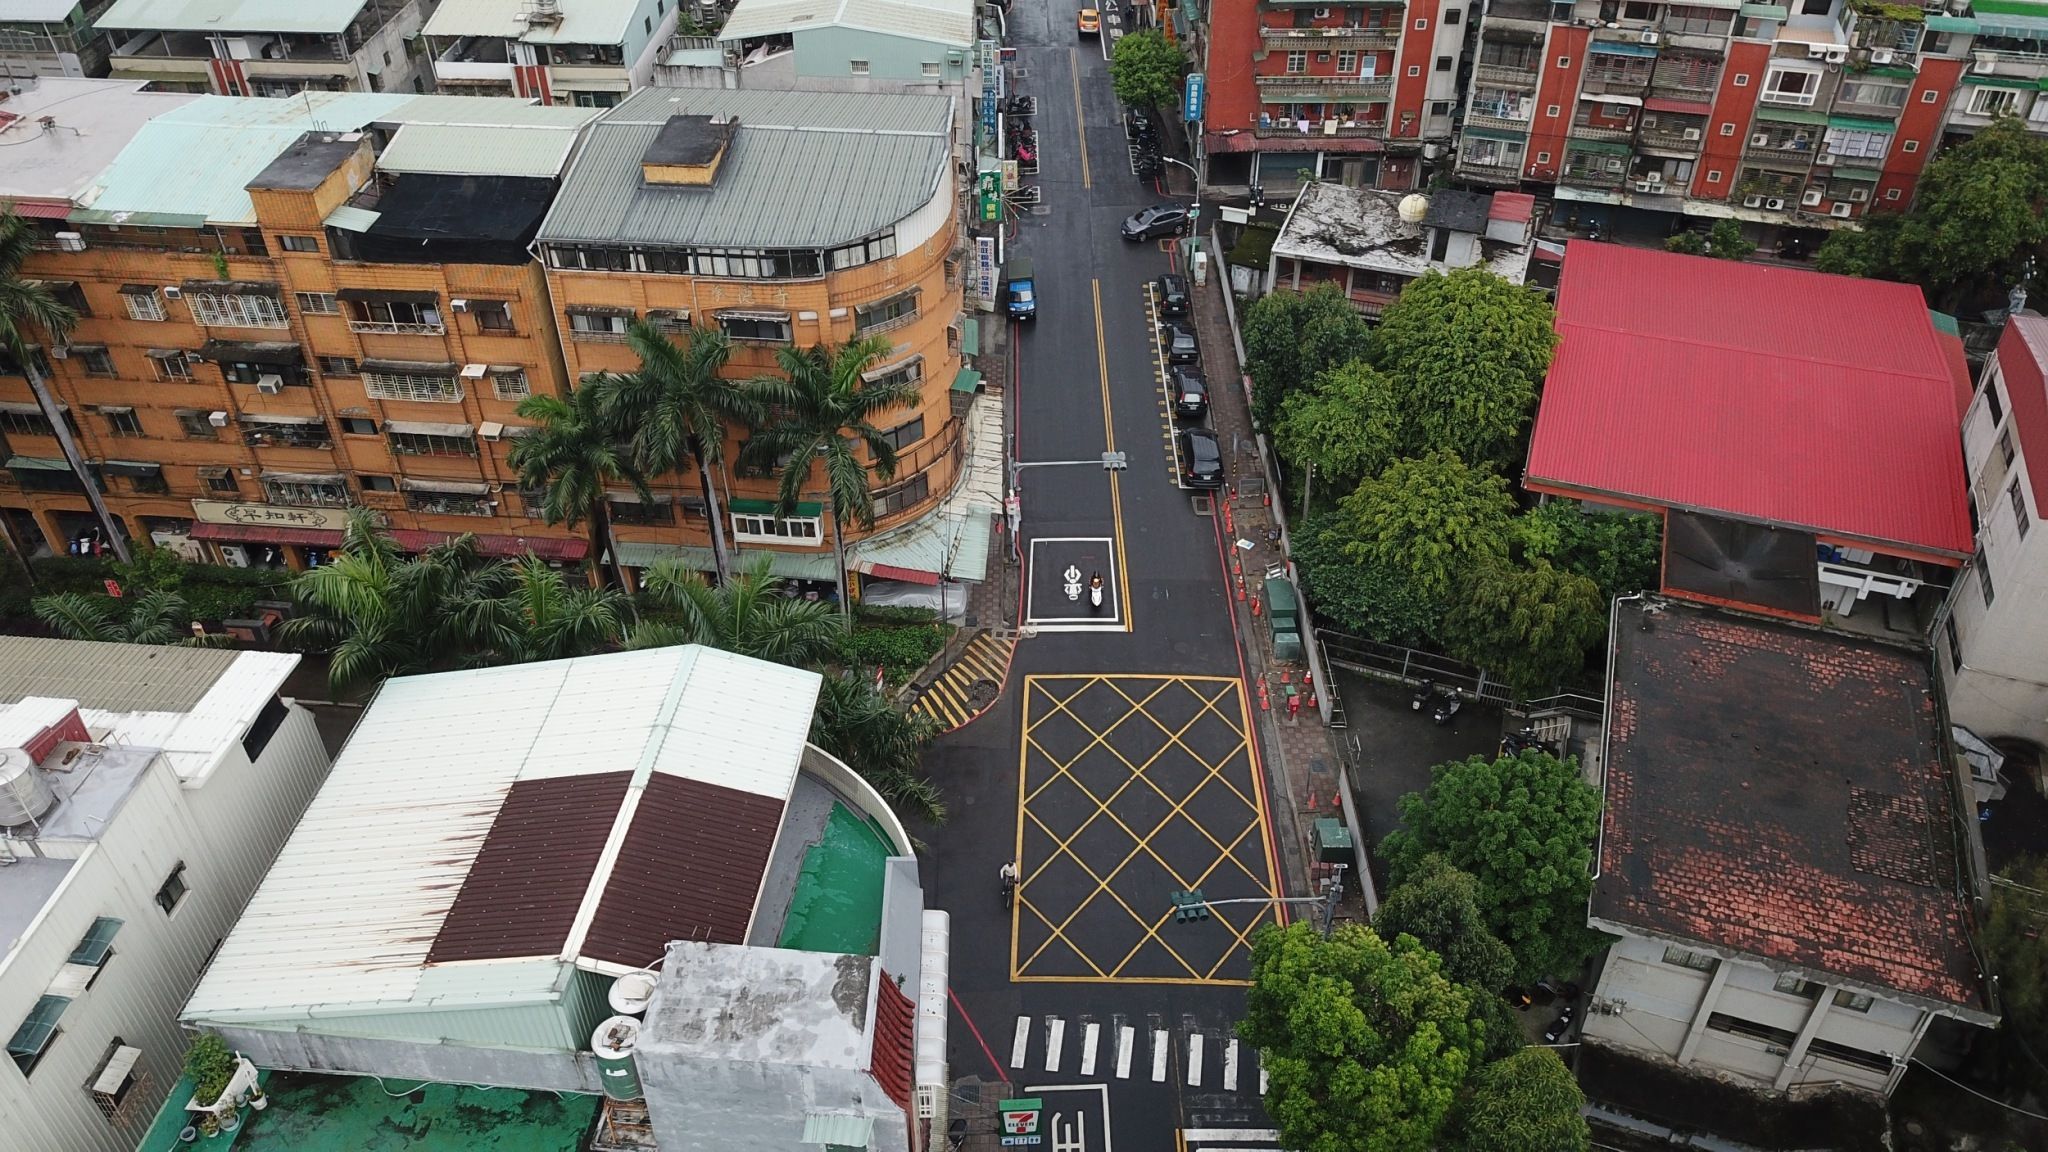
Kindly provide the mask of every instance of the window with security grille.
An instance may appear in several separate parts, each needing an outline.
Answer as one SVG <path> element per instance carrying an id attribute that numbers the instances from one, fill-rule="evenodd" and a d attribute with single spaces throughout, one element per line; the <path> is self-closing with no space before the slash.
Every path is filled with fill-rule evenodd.
<path id="1" fill-rule="evenodd" d="M 154 378 L 159 381 L 188 380 L 192 378 L 189 359 L 182 351 L 172 351 L 161 354 L 151 352 L 146 357 L 151 367 Z"/>
<path id="2" fill-rule="evenodd" d="M 268 476 L 262 481 L 268 503 L 295 506 L 328 507 L 348 507 L 350 502 L 346 485 L 339 477 L 321 480 L 287 480 Z"/>
<path id="3" fill-rule="evenodd" d="M 420 513 L 444 515 L 489 517 L 495 514 L 488 496 L 424 491 L 407 491 L 404 498 L 407 509 Z"/>
<path id="4" fill-rule="evenodd" d="M 431 402 L 459 402 L 463 395 L 458 377 L 367 371 L 363 375 L 365 391 L 369 397 L 382 400 L 407 400 Z"/>
<path id="5" fill-rule="evenodd" d="M 332 293 L 298 292 L 295 296 L 301 312 L 312 314 L 339 314 L 339 305 L 336 295 Z"/>
<path id="6" fill-rule="evenodd" d="M 351 303 L 350 324 L 355 330 L 423 334 L 438 334 L 444 330 L 439 310 L 434 305 L 410 302 L 359 301 Z"/>
<path id="7" fill-rule="evenodd" d="M 293 447 L 325 449 L 331 446 L 330 428 L 324 422 L 302 423 L 277 423 L 255 420 L 243 415 L 243 437 L 245 445 L 252 447 Z"/>
<path id="8" fill-rule="evenodd" d="M 146 292 L 135 292 L 123 291 L 121 295 L 125 306 L 128 318 L 143 321 L 165 321 L 166 313 L 162 299 L 158 293 L 152 289 Z"/>
<path id="9" fill-rule="evenodd" d="M 515 400 L 522 399 L 530 395 L 530 385 L 526 372 L 522 369 L 510 369 L 508 370 L 493 370 L 489 373 L 495 398 L 501 400 Z"/>
<path id="10" fill-rule="evenodd" d="M 474 456 L 478 453 L 474 437 L 388 431 L 388 437 L 391 449 L 395 454 L 421 456 Z"/>
<path id="11" fill-rule="evenodd" d="M 234 474 L 226 469 L 215 469 L 204 476 L 206 488 L 209 493 L 234 495 L 239 492 L 238 483 Z"/>
<path id="12" fill-rule="evenodd" d="M 185 296 L 195 320 L 202 325 L 214 327 L 287 328 L 286 316 L 280 301 L 272 296 L 259 294 L 231 294 L 191 293 Z"/>

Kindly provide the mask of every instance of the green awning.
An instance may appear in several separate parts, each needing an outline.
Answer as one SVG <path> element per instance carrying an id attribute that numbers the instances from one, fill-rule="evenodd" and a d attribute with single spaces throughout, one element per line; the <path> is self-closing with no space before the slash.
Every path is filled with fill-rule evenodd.
<path id="1" fill-rule="evenodd" d="M 1933 326 L 1937 331 L 1960 338 L 1961 334 L 1958 319 L 1954 316 L 1946 313 L 1930 310 L 1929 317 Z"/>
<path id="2" fill-rule="evenodd" d="M 977 356 L 981 353 L 979 317 L 970 316 L 965 318 L 962 328 L 962 353 L 966 356 Z"/>
<path id="3" fill-rule="evenodd" d="M 872 1144 L 873 1119 L 868 1117 L 852 1114 L 820 1112 L 806 1113 L 801 1143 L 856 1149 L 869 1149 Z"/>
<path id="4" fill-rule="evenodd" d="M 1827 113 L 1805 109 L 1782 108 L 1768 105 L 1758 105 L 1755 115 L 1757 119 L 1770 122 L 1812 125 L 1826 125 L 1829 119 Z"/>
<path id="5" fill-rule="evenodd" d="M 1882 119 L 1838 114 L 1828 116 L 1826 123 L 1828 127 L 1862 131 L 1883 132 L 1891 132 L 1895 126 L 1893 121 Z"/>
<path id="6" fill-rule="evenodd" d="M 2030 90 L 2037 88 L 2038 81 L 2034 78 L 1990 75 L 1966 74 L 1961 79 L 1964 84 Z"/>
<path id="7" fill-rule="evenodd" d="M 1924 19 L 1925 25 L 1929 31 L 1974 34 L 1979 30 L 1979 22 L 1972 18 L 1955 16 L 1931 14 Z"/>
<path id="8" fill-rule="evenodd" d="M 2048 17 L 2048 3 L 2043 3 L 2036 0 L 1976 0 L 1972 5 L 1973 11 L 1980 16 L 1986 14 L 1992 14 Z"/>
<path id="9" fill-rule="evenodd" d="M 834 559 L 830 553 L 798 553 L 761 548 L 733 550 L 733 562 L 739 569 L 763 555 L 770 557 L 770 574 L 778 578 L 830 581 L 835 580 Z M 715 559 L 709 547 L 646 542 L 621 541 L 615 548 L 620 564 L 630 568 L 645 569 L 662 560 L 675 559 L 694 571 L 715 571 Z"/>
<path id="10" fill-rule="evenodd" d="M 729 511 L 737 514 L 760 515 L 774 515 L 777 510 L 777 502 L 772 500 L 744 499 L 735 499 L 728 502 Z M 788 515 L 794 517 L 818 517 L 822 515 L 822 504 L 815 502 L 798 502 Z"/>
<path id="11" fill-rule="evenodd" d="M 949 388 L 954 393 L 972 394 L 980 388 L 983 378 L 983 373 L 963 366 L 956 375 Z"/>
<path id="12" fill-rule="evenodd" d="M 30 1057 L 39 1055 L 57 1029 L 57 1022 L 71 1002 L 68 998 L 51 995 L 42 995 L 8 1042 L 7 1052 L 12 1055 Z"/>
<path id="13" fill-rule="evenodd" d="M 1467 126 L 1461 130 L 1464 136 L 1515 142 L 1526 141 L 1527 133 L 1514 130 Z"/>
<path id="14" fill-rule="evenodd" d="M 1911 80 L 1917 77 L 1917 73 L 1913 68 L 1896 66 L 1885 66 L 1881 67 L 1872 67 L 1860 70 L 1860 75 L 1874 77 Z"/>
<path id="15" fill-rule="evenodd" d="M 1863 182 L 1877 182 L 1883 174 L 1878 168 L 1864 168 L 1845 166 L 1838 166 L 1826 170 L 1826 174 L 1829 179 Z"/>
<path id="16" fill-rule="evenodd" d="M 62 459 L 40 458 L 24 456 L 12 456 L 6 462 L 5 467 L 15 470 L 70 471 L 68 462 Z"/>
<path id="17" fill-rule="evenodd" d="M 1629 144 L 1573 139 L 1568 139 L 1566 143 L 1567 151 L 1588 152 L 1598 154 L 1627 156 L 1631 151 Z"/>
<path id="18" fill-rule="evenodd" d="M 1783 21 L 1789 18 L 1789 10 L 1788 6 L 1760 3 L 1743 3 L 1738 13 L 1743 17 Z"/>
<path id="19" fill-rule="evenodd" d="M 96 920 L 70 956 L 69 963 L 99 966 L 111 950 L 112 941 L 124 923 L 121 919 L 101 917 Z"/>

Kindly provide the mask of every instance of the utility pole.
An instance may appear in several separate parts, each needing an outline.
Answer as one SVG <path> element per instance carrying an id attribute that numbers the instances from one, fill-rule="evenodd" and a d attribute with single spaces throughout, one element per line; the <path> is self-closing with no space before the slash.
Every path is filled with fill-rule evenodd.
<path id="1" fill-rule="evenodd" d="M 1297 897 L 1252 897 L 1208 901 L 1200 889 L 1173 892 L 1168 895 L 1177 922 L 1186 922 L 1210 919 L 1208 910 L 1221 906 L 1251 904 L 1276 905 L 1315 905 L 1321 908 L 1321 935 L 1326 939 L 1333 933 L 1335 913 L 1342 897 L 1347 866 L 1340 864 L 1334 866 L 1333 874 L 1325 880 L 1323 892 L 1315 896 Z"/>

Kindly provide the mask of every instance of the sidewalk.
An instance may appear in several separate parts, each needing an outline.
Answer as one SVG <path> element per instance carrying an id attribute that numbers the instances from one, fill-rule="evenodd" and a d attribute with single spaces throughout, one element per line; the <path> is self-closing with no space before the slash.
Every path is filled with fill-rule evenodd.
<path id="1" fill-rule="evenodd" d="M 1192 289 L 1192 313 L 1211 385 L 1210 422 L 1225 452 L 1228 486 L 1217 504 L 1218 528 L 1236 568 L 1227 572 L 1235 597 L 1242 572 L 1244 596 L 1234 604 L 1246 665 L 1246 682 L 1264 759 L 1274 831 L 1287 888 L 1292 894 L 1309 894 L 1328 872 L 1314 862 L 1313 821 L 1341 815 L 1338 778 L 1341 750 L 1336 733 L 1325 727 L 1306 683 L 1306 665 L 1275 661 L 1262 603 L 1265 572 L 1285 565 L 1253 434 L 1247 400 L 1224 301 L 1220 265 L 1212 260 L 1207 284 Z M 1300 693 L 1300 715 L 1289 719 L 1288 697 Z"/>

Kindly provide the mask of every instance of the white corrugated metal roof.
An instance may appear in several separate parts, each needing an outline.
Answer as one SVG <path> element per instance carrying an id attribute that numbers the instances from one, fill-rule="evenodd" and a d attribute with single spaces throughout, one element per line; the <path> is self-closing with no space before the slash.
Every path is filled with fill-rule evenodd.
<path id="1" fill-rule="evenodd" d="M 963 48 L 971 46 L 974 39 L 974 8 L 972 0 L 740 0 L 717 35 L 722 42 L 794 33 L 823 27 L 846 27 L 928 41 Z"/>
<path id="2" fill-rule="evenodd" d="M 816 674 L 688 645 L 531 664 L 398 678 L 386 682 L 185 1009 L 188 1020 L 258 1020 L 311 1012 L 364 1012 L 425 1002 L 421 966 L 515 780 L 648 769 L 784 799 L 794 784 L 821 680 Z M 549 986 L 520 961 L 517 973 L 496 964 L 451 966 L 436 976 L 433 1000 L 545 997 Z M 662 719 L 673 696 L 673 720 Z"/>
<path id="3" fill-rule="evenodd" d="M 378 159 L 379 168 L 388 172 L 529 177 L 553 177 L 559 175 L 577 138 L 576 128 L 550 130 L 528 125 L 495 127 L 415 123 L 400 128 Z M 596 115 L 596 109 L 580 110 Z"/>
<path id="4" fill-rule="evenodd" d="M 331 34 L 345 31 L 368 0 L 292 0 L 284 4 L 273 0 L 120 0 L 95 22 L 102 29 L 175 30 L 206 32 L 284 32 Z"/>
<path id="5" fill-rule="evenodd" d="M 483 36 L 512 38 L 531 43 L 624 44 L 628 28 L 636 19 L 657 16 L 652 0 L 562 0 L 560 23 L 528 25 L 523 14 L 532 8 L 531 0 L 443 0 L 424 27 L 424 35 L 440 37 Z"/>
<path id="6" fill-rule="evenodd" d="M 0 22 L 34 23 L 38 22 L 63 23 L 72 11 L 79 6 L 80 0 L 0 0 Z"/>

